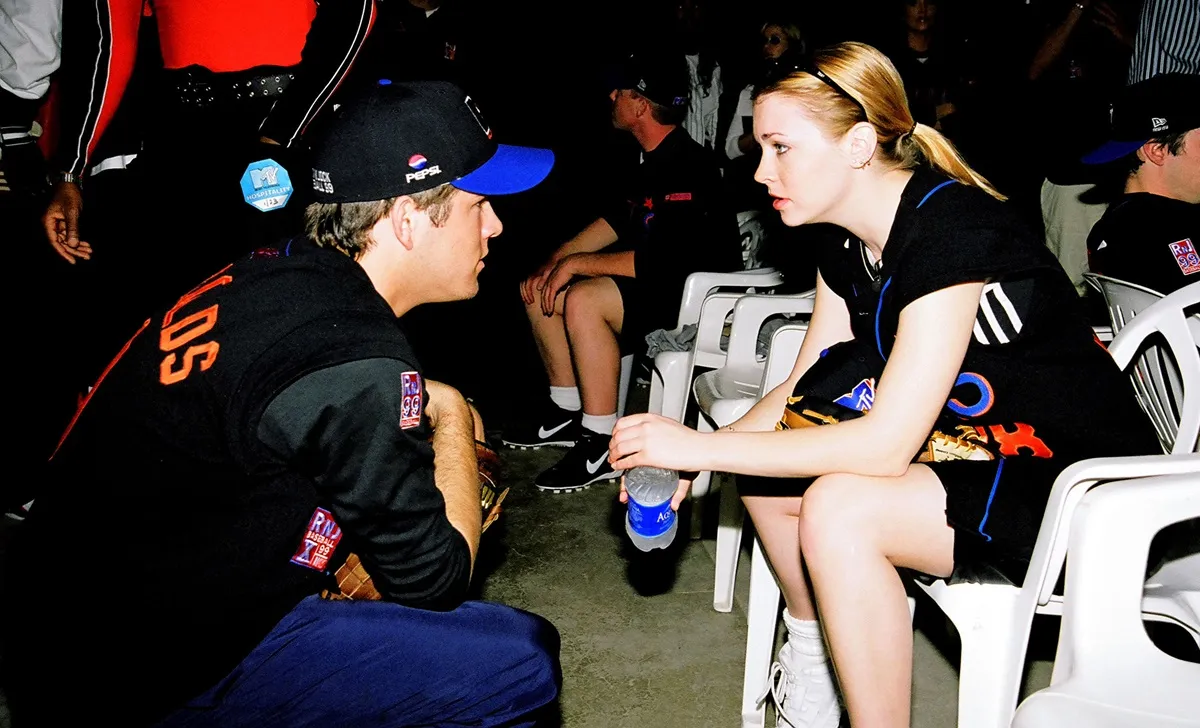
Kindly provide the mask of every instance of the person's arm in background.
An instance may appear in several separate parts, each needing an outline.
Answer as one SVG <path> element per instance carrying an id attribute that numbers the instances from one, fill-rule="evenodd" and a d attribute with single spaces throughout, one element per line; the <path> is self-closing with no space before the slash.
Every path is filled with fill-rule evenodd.
<path id="1" fill-rule="evenodd" d="M 50 77 L 59 67 L 61 56 L 61 0 L 10 0 L 0 5 L 0 193 L 13 192 L 23 195 L 34 195 L 45 182 L 45 166 L 36 138 L 31 134 L 33 122 L 50 87 Z"/>
<path id="2" fill-rule="evenodd" d="M 324 0 L 319 2 L 316 15 L 312 21 L 294 78 L 280 97 L 260 127 L 261 141 L 288 147 L 294 144 L 347 76 L 364 45 L 376 16 L 374 0 Z"/>
<path id="3" fill-rule="evenodd" d="M 1082 20 L 1093 0 L 1076 0 L 1062 20 L 1050 30 L 1035 53 L 1028 71 L 1028 80 L 1037 80 L 1063 53 L 1071 36 Z"/>
<path id="4" fill-rule="evenodd" d="M 134 69 L 137 52 L 139 26 L 142 18 L 143 0 L 75 0 L 64 5 L 62 16 L 62 60 L 58 77 L 59 88 L 58 143 L 51 165 L 52 171 L 69 176 L 54 183 L 52 198 L 42 219 L 48 240 L 57 253 L 70 263 L 91 257 L 91 245 L 79 239 L 79 219 L 82 209 L 82 198 L 79 183 L 89 166 L 90 156 L 116 112 Z"/>
<path id="5" fill-rule="evenodd" d="M 450 387 L 416 379 L 415 367 L 397 359 L 371 358 L 333 366 L 305 375 L 272 399 L 256 428 L 259 440 L 288 466 L 315 480 L 318 492 L 347 536 L 347 547 L 359 556 L 383 598 L 418 608 L 453 609 L 465 599 L 479 539 L 482 517 L 471 411 L 462 396 Z M 413 407 L 413 385 L 429 398 L 427 408 Z M 416 424 L 424 413 L 434 427 L 431 444 L 426 426 Z M 407 408 L 402 382 L 411 382 Z"/>

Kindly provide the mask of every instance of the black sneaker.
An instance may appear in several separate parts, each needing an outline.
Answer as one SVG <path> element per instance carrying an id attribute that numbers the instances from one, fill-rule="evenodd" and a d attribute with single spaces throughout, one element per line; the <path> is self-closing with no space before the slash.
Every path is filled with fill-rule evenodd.
<path id="1" fill-rule="evenodd" d="M 516 448 L 527 449 L 547 446 L 572 447 L 576 444 L 581 428 L 581 412 L 561 409 L 548 399 L 542 411 L 537 417 L 534 424 L 516 428 L 504 435 L 500 440 L 506 445 Z"/>
<path id="2" fill-rule="evenodd" d="M 587 489 L 593 483 L 618 478 L 624 471 L 614 471 L 608 461 L 608 450 L 611 437 L 583 429 L 579 442 L 556 464 L 539 475 L 535 480 L 536 487 L 543 492 L 568 493 Z"/>

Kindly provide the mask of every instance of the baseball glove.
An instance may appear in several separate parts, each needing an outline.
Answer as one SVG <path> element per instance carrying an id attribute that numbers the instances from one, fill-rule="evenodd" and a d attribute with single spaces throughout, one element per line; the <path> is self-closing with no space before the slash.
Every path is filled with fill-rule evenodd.
<path id="1" fill-rule="evenodd" d="M 923 463 L 953 460 L 995 460 L 997 455 L 985 442 L 973 426 L 959 425 L 951 427 L 935 428 L 913 461 Z M 776 430 L 793 429 L 837 423 L 862 417 L 865 413 L 824 399 L 806 396 L 788 397 L 782 418 L 776 425 Z"/>
<path id="2" fill-rule="evenodd" d="M 481 491 L 482 531 L 486 531 L 499 517 L 502 504 L 509 491 L 508 487 L 501 490 L 498 484 L 500 473 L 500 460 L 497 452 L 485 443 L 476 440 L 475 447 Z M 322 590 L 321 595 L 324 599 L 338 600 L 378 600 L 382 599 L 365 567 L 357 555 L 351 553 L 344 564 L 335 573 L 337 591 L 330 589 Z"/>

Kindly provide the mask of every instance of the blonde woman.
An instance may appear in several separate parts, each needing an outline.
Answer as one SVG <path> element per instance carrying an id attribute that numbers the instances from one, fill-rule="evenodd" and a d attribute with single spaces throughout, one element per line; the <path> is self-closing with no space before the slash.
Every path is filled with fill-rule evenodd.
<path id="1" fill-rule="evenodd" d="M 652 465 L 685 471 L 716 470 L 766 477 L 739 480 L 739 489 L 782 586 L 788 637 L 771 677 L 782 726 L 832 728 L 840 719 L 832 666 L 852 725 L 877 728 L 909 725 L 912 636 L 899 567 L 951 579 L 985 566 L 1018 580 L 1024 573 L 1053 479 L 1067 464 L 1089 456 L 1155 453 L 1156 439 L 1119 369 L 1093 337 L 1069 280 L 1034 232 L 1024 226 L 994 188 L 968 166 L 941 133 L 913 120 L 896 67 L 873 47 L 849 42 L 817 52 L 811 62 L 771 82 L 755 96 L 754 133 L 764 153 L 755 178 L 766 186 L 785 225 L 834 222 L 857 237 L 816 250 L 819 269 L 815 310 L 792 376 L 725 431 L 703 434 L 648 413 L 626 417 L 616 427 L 609 455 L 615 469 Z M 683 500 L 690 482 L 682 481 L 674 502 Z M 834 423 L 800 428 L 806 421 Z"/>

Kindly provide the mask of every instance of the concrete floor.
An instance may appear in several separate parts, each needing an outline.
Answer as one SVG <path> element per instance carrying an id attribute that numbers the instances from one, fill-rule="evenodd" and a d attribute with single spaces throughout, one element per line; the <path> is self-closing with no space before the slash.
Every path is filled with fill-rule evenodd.
<path id="1" fill-rule="evenodd" d="M 746 628 L 745 603 L 748 587 L 748 553 L 743 553 L 733 613 L 723 614 L 712 610 L 714 568 L 712 536 L 691 540 L 682 528 L 673 548 L 645 555 L 628 545 L 615 482 L 599 484 L 585 492 L 565 495 L 542 494 L 532 487 L 533 476 L 560 458 L 562 450 L 522 451 L 504 449 L 505 481 L 512 486 L 503 517 L 485 536 L 477 571 L 478 597 L 520 607 L 547 617 L 561 630 L 564 683 L 560 704 L 560 725 L 570 728 L 657 727 L 738 727 Z M 946 728 L 955 725 L 957 645 L 935 607 L 919 604 L 916 635 L 913 728 Z M 1056 621 L 1047 622 L 1035 635 L 1028 688 L 1035 689 L 1048 683 Z M 0 692 L 0 728 L 9 728 L 9 718 Z M 13 522 L 0 523 L 0 537 L 11 535 Z M 644 387 L 637 392 L 644 403 Z"/>

